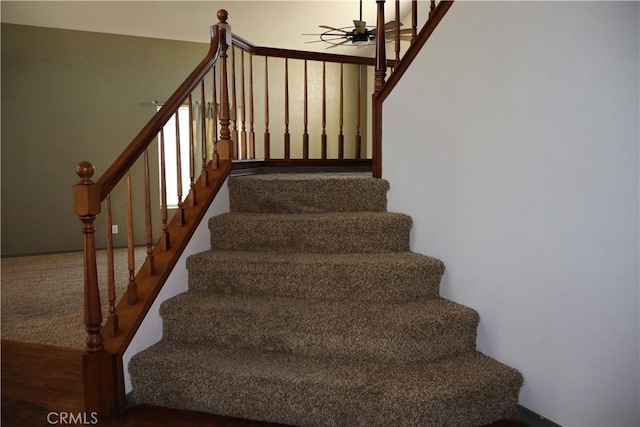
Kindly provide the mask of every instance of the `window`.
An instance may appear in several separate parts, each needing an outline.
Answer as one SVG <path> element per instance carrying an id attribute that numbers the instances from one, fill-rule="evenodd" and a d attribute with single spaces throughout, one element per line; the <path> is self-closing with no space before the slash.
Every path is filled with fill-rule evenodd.
<path id="1" fill-rule="evenodd" d="M 167 122 L 164 128 L 165 171 L 166 175 L 166 184 L 167 208 L 178 208 L 178 184 L 177 161 L 176 124 L 175 115 Z M 188 106 L 182 106 L 178 111 L 180 139 L 180 154 L 181 174 L 182 202 L 187 196 L 190 189 L 189 150 L 190 139 L 189 136 L 189 130 L 191 125 L 189 122 L 189 110 Z M 160 139 L 158 136 L 158 149 L 160 181 L 161 182 L 160 145 Z M 159 105 L 158 110 L 162 107 Z"/>

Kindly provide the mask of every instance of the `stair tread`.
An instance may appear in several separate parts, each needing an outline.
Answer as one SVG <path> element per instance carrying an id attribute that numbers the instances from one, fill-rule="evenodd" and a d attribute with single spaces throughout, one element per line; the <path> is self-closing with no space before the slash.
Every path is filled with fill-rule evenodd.
<path id="1" fill-rule="evenodd" d="M 477 324 L 478 316 L 475 310 L 457 303 L 439 298 L 424 301 L 400 303 L 379 303 L 343 300 L 301 299 L 297 298 L 215 294 L 189 291 L 166 301 L 161 308 L 161 314 L 165 319 L 171 315 L 184 316 L 190 319 L 207 319 L 224 314 L 240 322 L 260 319 L 260 328 L 278 327 L 285 323 L 289 331 L 320 332 L 339 330 L 346 334 L 366 334 L 370 336 L 395 336 L 399 333 L 406 337 L 417 339 L 440 334 L 446 329 L 457 329 Z"/>
<path id="2" fill-rule="evenodd" d="M 286 253 L 276 252 L 261 252 L 212 249 L 208 251 L 198 253 L 190 256 L 187 261 L 187 267 L 197 262 L 206 262 L 215 263 L 224 268 L 227 262 L 239 262 L 247 266 L 260 263 L 301 264 L 305 263 L 321 265 L 334 264 L 344 265 L 365 264 L 369 266 L 393 264 L 400 264 L 401 268 L 413 265 L 432 266 L 444 272 L 444 264 L 436 258 L 408 251 L 403 251 L 387 253 L 325 253 L 303 252 Z"/>
<path id="3" fill-rule="evenodd" d="M 168 404 L 164 400 L 171 389 L 175 390 L 170 404 L 187 409 L 207 411 L 215 410 L 231 415 L 242 413 L 256 419 L 304 425 L 385 425 L 397 416 L 401 417 L 396 425 L 425 425 L 405 421 L 426 419 L 432 421 L 427 425 L 443 425 L 439 419 L 441 407 L 447 407 L 450 412 L 459 413 L 480 395 L 484 400 L 481 406 L 489 408 L 493 416 L 504 416 L 506 409 L 512 407 L 523 378 L 518 372 L 478 352 L 474 351 L 439 361 L 417 364 L 393 364 L 353 361 L 342 359 L 316 359 L 274 352 L 217 348 L 194 344 L 181 344 L 162 341 L 132 359 L 131 366 L 135 372 L 140 364 L 165 373 L 161 378 L 154 378 L 154 387 L 145 389 L 141 398 L 145 403 Z M 221 387 L 228 391 L 224 396 L 214 392 Z M 135 376 L 136 381 L 146 381 L 143 373 Z M 344 417 L 337 422 L 328 421 L 327 417 Z M 457 425 L 475 425 L 467 419 Z M 486 395 L 492 396 L 495 401 L 487 400 Z M 370 421 L 381 418 L 382 422 Z"/>
<path id="4" fill-rule="evenodd" d="M 513 381 L 520 376 L 515 370 L 477 351 L 468 352 L 455 357 L 419 364 L 395 364 L 355 361 L 344 359 L 318 359 L 277 352 L 269 352 L 247 349 L 229 349 L 196 344 L 175 343 L 168 341 L 162 341 L 148 349 L 144 357 L 149 362 L 153 361 L 173 364 L 179 361 L 187 367 L 208 373 L 221 372 L 235 372 L 242 376 L 253 376 L 261 378 L 274 378 L 299 382 L 333 382 L 347 388 L 371 387 L 372 382 L 380 386 L 395 383 L 403 386 L 393 391 L 414 393 L 414 397 L 437 392 L 457 393 L 459 387 L 470 386 L 479 386 L 478 382 L 499 373 Z M 380 392 L 388 391 L 388 387 L 383 387 Z"/>

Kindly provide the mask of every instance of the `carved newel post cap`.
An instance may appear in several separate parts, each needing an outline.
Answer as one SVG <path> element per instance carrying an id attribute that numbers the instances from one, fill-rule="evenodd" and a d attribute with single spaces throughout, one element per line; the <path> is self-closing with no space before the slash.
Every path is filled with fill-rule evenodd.
<path id="1" fill-rule="evenodd" d="M 94 167 L 89 161 L 83 161 L 77 164 L 76 171 L 77 174 L 80 178 L 80 183 L 90 183 L 93 175 L 95 171 Z"/>
<path id="2" fill-rule="evenodd" d="M 222 9 L 217 12 L 217 16 L 220 22 L 225 23 L 227 23 L 226 22 L 228 18 L 228 12 L 224 9 Z"/>

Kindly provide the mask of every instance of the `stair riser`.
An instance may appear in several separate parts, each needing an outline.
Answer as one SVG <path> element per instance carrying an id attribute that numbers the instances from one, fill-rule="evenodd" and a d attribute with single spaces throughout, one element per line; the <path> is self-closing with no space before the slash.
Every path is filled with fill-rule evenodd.
<path id="1" fill-rule="evenodd" d="M 314 213 L 327 212 L 386 211 L 387 202 L 386 195 L 389 188 L 388 182 L 382 179 L 366 178 L 342 179 L 338 178 L 315 180 L 303 179 L 299 180 L 291 179 L 282 179 L 278 180 L 255 176 L 233 178 L 229 180 L 230 207 L 232 212 L 277 213 Z"/>
<path id="2" fill-rule="evenodd" d="M 441 265 L 426 262 L 422 265 L 396 265 L 389 263 L 383 265 L 370 263 L 350 264 L 295 263 L 254 263 L 230 262 L 208 263 L 187 260 L 187 266 L 189 273 L 189 288 L 194 291 L 211 292 L 225 294 L 237 294 L 339 300 L 347 299 L 368 302 L 403 302 L 424 300 L 438 297 L 442 270 Z"/>
<path id="3" fill-rule="evenodd" d="M 376 324 L 369 328 L 361 324 L 346 328 L 349 323 L 349 317 L 323 319 L 259 314 L 246 312 L 212 311 L 205 314 L 191 312 L 191 306 L 183 310 L 173 309 L 170 314 L 163 310 L 164 339 L 187 343 L 206 342 L 210 345 L 229 347 L 261 349 L 314 357 L 338 357 L 362 360 L 397 362 L 426 362 L 474 350 L 478 317 L 471 315 L 466 318 L 449 319 L 446 325 L 435 322 L 416 326 L 411 330 L 402 329 L 393 324 L 384 325 Z"/>
<path id="4" fill-rule="evenodd" d="M 305 218 L 299 215 L 292 218 L 286 215 L 278 216 L 261 215 L 253 216 L 238 214 L 227 214 L 214 217 L 209 223 L 212 236 L 211 249 L 250 251 L 333 253 L 374 253 L 408 251 L 411 223 L 411 218 L 404 215 L 386 214 L 360 216 L 327 214 L 312 218 Z"/>

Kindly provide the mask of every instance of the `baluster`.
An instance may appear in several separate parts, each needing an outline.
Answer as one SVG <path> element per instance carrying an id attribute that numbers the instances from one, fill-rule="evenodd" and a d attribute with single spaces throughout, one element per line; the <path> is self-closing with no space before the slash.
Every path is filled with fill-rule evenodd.
<path id="1" fill-rule="evenodd" d="M 227 52 L 228 48 L 227 39 L 227 32 L 228 30 L 226 22 L 228 15 L 224 9 L 218 12 L 219 23 L 217 24 L 220 30 L 221 49 L 220 58 L 220 127 L 220 139 L 218 143 L 218 150 L 220 158 L 225 160 L 229 160 L 233 158 L 233 149 L 231 146 L 231 133 L 229 127 L 230 122 L 229 107 L 228 77 L 227 58 Z"/>
<path id="2" fill-rule="evenodd" d="M 400 60 L 400 40 L 401 42 L 400 35 L 400 0 L 396 0 L 395 3 L 395 67 L 396 67 Z"/>
<path id="3" fill-rule="evenodd" d="M 82 223 L 84 258 L 84 322 L 87 333 L 86 346 L 86 353 L 95 354 L 103 351 L 103 338 L 101 334 L 102 314 L 97 274 L 95 236 L 95 230 L 94 223 L 96 215 L 100 213 L 100 201 L 99 190 L 91 179 L 95 170 L 90 162 L 80 162 L 76 168 L 76 172 L 80 179 L 73 189 L 74 205 L 74 211 Z"/>
<path id="4" fill-rule="evenodd" d="M 269 94 L 268 71 L 268 58 L 269 57 L 265 56 L 265 121 L 264 144 L 264 159 L 270 159 L 270 144 L 269 121 Z"/>
<path id="5" fill-rule="evenodd" d="M 432 14 L 435 12 L 436 4 L 435 0 L 431 0 L 430 3 L 429 19 L 430 17 L 431 19 Z"/>
<path id="6" fill-rule="evenodd" d="M 106 198 L 106 205 L 107 237 L 106 235 L 107 243 L 106 253 L 107 257 L 107 274 L 109 311 L 108 320 L 110 320 L 111 329 L 108 331 L 111 336 L 115 336 L 118 330 L 118 318 L 115 307 L 115 298 L 116 300 L 115 289 L 114 258 L 113 253 L 113 241 L 112 226 L 113 224 L 112 217 L 111 198 L 109 194 Z"/>
<path id="7" fill-rule="evenodd" d="M 344 137 L 343 133 L 344 117 L 344 65 L 342 62 L 340 65 L 340 108 L 338 144 L 338 158 L 343 160 L 344 156 Z"/>
<path id="8" fill-rule="evenodd" d="M 361 108 L 362 96 L 361 92 L 362 86 L 362 66 L 358 64 L 358 73 L 357 96 L 357 107 L 356 124 L 355 147 L 355 159 L 361 159 L 362 146 L 361 125 Z"/>
<path id="9" fill-rule="evenodd" d="M 160 136 L 160 160 L 161 182 L 161 210 L 162 230 L 160 243 L 162 251 L 168 251 L 170 247 L 170 238 L 167 225 L 167 201 L 166 178 L 165 158 L 164 135 L 164 129 L 161 129 Z"/>
<path id="10" fill-rule="evenodd" d="M 253 79 L 253 63 L 252 59 L 254 54 L 250 54 L 249 59 L 250 85 L 250 92 L 249 96 L 250 104 L 250 122 L 249 145 L 249 159 L 255 159 L 255 141 L 254 118 L 254 102 Z"/>
<path id="11" fill-rule="evenodd" d="M 374 92 L 376 93 L 380 92 L 384 84 L 386 75 L 386 56 L 384 22 L 384 6 L 385 0 L 376 0 L 377 6 L 377 23 L 376 42 L 375 73 Z"/>
<path id="12" fill-rule="evenodd" d="M 200 114 L 201 119 L 200 123 L 201 133 L 201 153 L 202 161 L 201 182 L 203 186 L 207 186 L 209 181 L 209 173 L 207 161 L 208 155 L 208 150 L 206 126 L 206 108 L 205 85 L 204 79 L 201 79 L 200 92 L 201 99 Z M 212 141 L 213 146 L 212 161 L 212 168 L 217 168 L 216 157 L 216 140 Z"/>
<path id="13" fill-rule="evenodd" d="M 190 192 L 191 196 L 190 201 L 190 207 L 196 206 L 197 202 L 196 192 L 195 188 L 195 149 L 194 145 L 195 141 L 194 138 L 193 115 L 193 104 L 192 95 L 190 92 L 188 99 L 189 123 L 189 157 L 190 179 Z"/>
<path id="14" fill-rule="evenodd" d="M 288 58 L 285 58 L 285 124 L 284 143 L 285 159 L 290 159 L 290 145 L 289 122 L 289 85 L 288 62 Z"/>
<path id="15" fill-rule="evenodd" d="M 303 143 L 303 159 L 309 159 L 309 146 L 308 123 L 308 78 L 307 65 L 307 61 L 305 58 L 304 63 L 304 120 Z"/>
<path id="16" fill-rule="evenodd" d="M 183 198 L 182 181 L 182 176 L 181 153 L 180 140 L 179 109 L 175 114 L 176 145 L 176 156 L 177 178 L 177 189 L 178 205 L 178 209 L 176 213 L 176 217 L 177 225 L 180 226 L 184 225 L 185 220 L 184 217 L 184 210 L 182 196 Z"/>
<path id="17" fill-rule="evenodd" d="M 233 129 L 231 138 L 232 142 L 232 159 L 238 159 L 239 143 L 238 137 L 237 118 L 237 106 L 236 83 L 236 75 L 235 52 L 235 48 L 232 44 L 231 49 L 232 77 L 232 93 L 233 107 L 231 110 L 232 127 Z"/>
<path id="18" fill-rule="evenodd" d="M 326 160 L 327 156 L 327 146 L 326 123 L 326 62 L 323 61 L 322 82 L 322 123 L 321 146 L 321 158 Z"/>
<path id="19" fill-rule="evenodd" d="M 127 214 L 127 225 L 128 259 L 129 281 L 127 288 L 127 301 L 130 306 L 137 302 L 137 285 L 135 281 L 135 260 L 134 247 L 133 214 L 132 188 L 131 183 L 131 171 L 127 170 L 127 200 L 126 204 Z"/>
<path id="20" fill-rule="evenodd" d="M 244 50 L 241 50 L 241 76 L 242 74 L 241 83 L 241 131 L 240 135 L 241 145 L 241 154 L 240 158 L 246 159 L 248 158 L 247 147 L 247 139 L 246 122 L 245 124 L 246 116 L 246 109 L 245 102 L 246 104 L 245 83 L 245 67 Z"/>
<path id="21" fill-rule="evenodd" d="M 412 0 L 412 6 L 411 15 L 412 19 L 411 30 L 412 28 L 411 35 L 411 43 L 414 43 L 413 42 L 417 36 L 417 28 L 418 4 L 418 0 Z"/>
<path id="22" fill-rule="evenodd" d="M 152 246 L 153 238 L 152 225 L 151 206 L 150 185 L 148 149 L 145 149 L 143 157 L 144 165 L 144 175 L 145 197 L 145 213 L 146 251 L 147 255 L 145 261 L 148 275 L 152 275 L 155 274 L 155 263 Z"/>
<path id="23" fill-rule="evenodd" d="M 218 130 L 218 99 L 217 95 L 215 71 L 216 69 L 214 65 L 212 76 L 212 98 L 213 96 L 212 105 L 212 118 L 213 126 L 212 141 L 214 141 L 214 147 L 216 150 L 214 153 L 215 159 L 213 162 L 217 165 L 219 162 L 219 156 L 217 151 L 217 142 L 219 137 Z"/>

